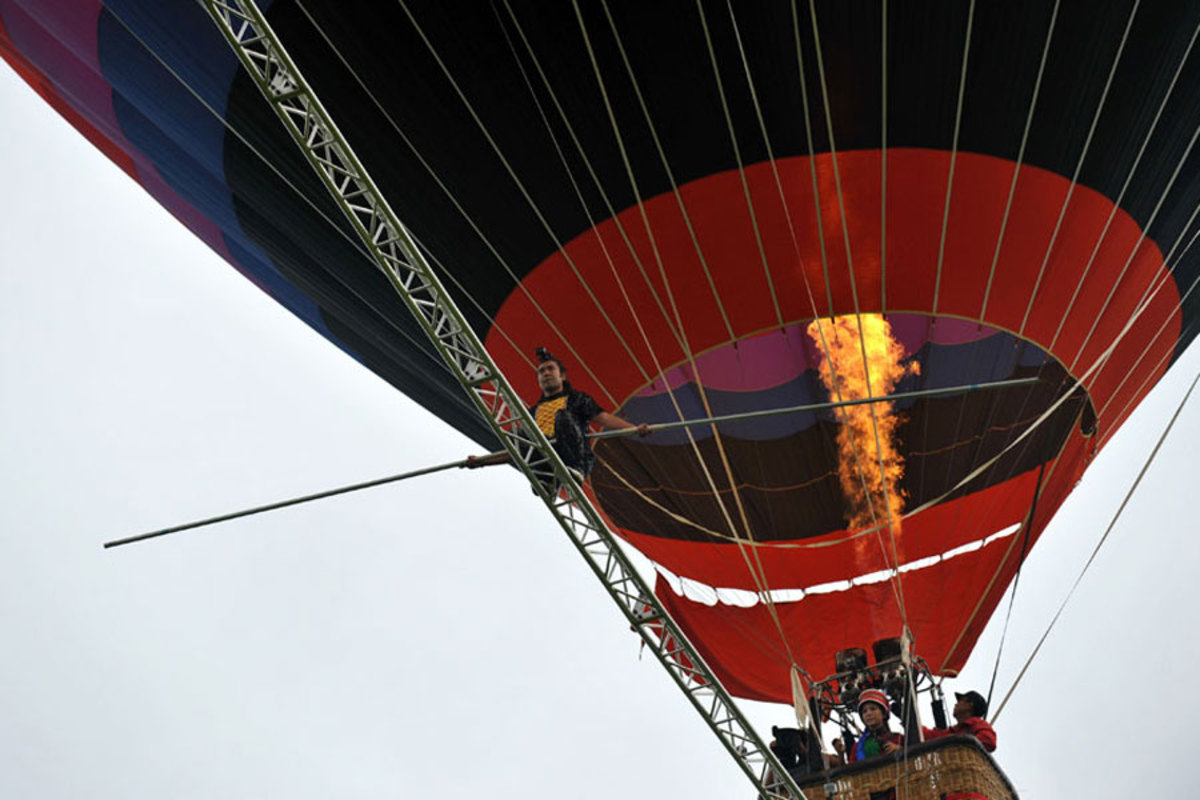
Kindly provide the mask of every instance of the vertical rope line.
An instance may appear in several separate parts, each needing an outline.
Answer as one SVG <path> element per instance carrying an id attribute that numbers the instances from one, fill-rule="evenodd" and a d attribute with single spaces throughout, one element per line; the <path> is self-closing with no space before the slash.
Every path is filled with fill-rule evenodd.
<path id="1" fill-rule="evenodd" d="M 1109 407 L 1129 378 L 1138 371 L 1138 366 L 1149 352 L 1165 330 L 1171 319 L 1169 314 L 1160 325 L 1155 334 L 1129 370 L 1124 375 L 1105 404 L 1097 414 L 1098 419 L 1102 414 L 1106 414 Z M 1116 416 L 1117 418 L 1124 417 L 1134 398 L 1140 395 L 1153 374 L 1164 362 L 1173 356 L 1173 348 L 1159 358 Z M 1182 309 L 1184 303 L 1194 290 L 1200 280 L 1199 275 L 1172 308 L 1172 312 Z M 1200 236 L 1198 229 L 1176 261 L 1176 267 Z M 1200 205 L 1196 210 L 1200 213 Z"/>
<path id="2" fill-rule="evenodd" d="M 1174 272 L 1200 236 L 1200 228 L 1192 236 L 1177 258 L 1174 254 L 1186 233 L 1200 213 L 1199 204 L 1181 230 L 1180 235 L 1151 280 L 1135 308 L 1139 310 L 1148 306 L 1153 298 L 1164 285 L 1174 281 Z M 1172 319 L 1176 311 L 1181 311 L 1185 302 L 1195 288 L 1200 277 L 1197 276 L 1166 315 L 1153 336 L 1139 354 L 1132 367 L 1125 371 L 1120 381 L 1098 414 L 1105 413 L 1124 385 L 1135 372 L 1162 334 Z M 1126 402 L 1117 418 L 1124 416 L 1134 398 L 1138 396 L 1155 371 L 1163 362 L 1171 357 L 1173 353 L 1169 352 L 1161 356 Z"/>
<path id="3" fill-rule="evenodd" d="M 474 220 L 395 120 L 367 87 L 333 42 L 300 1 L 298 0 L 299 7 L 314 28 L 387 120 L 413 155 L 435 182 L 513 281 L 515 287 L 523 295 L 556 335 L 567 344 L 569 351 L 610 400 L 614 399 L 612 394 L 591 370 L 543 308 L 523 284 L 508 263 L 478 226 Z M 466 296 L 513 347 L 516 352 L 521 352 L 509 336 L 495 324 L 495 320 L 485 313 L 478 302 L 449 271 L 442 267 L 443 272 Z M 527 364 L 531 364 L 528 358 L 522 355 Z"/>
<path id="4" fill-rule="evenodd" d="M 616 37 L 616 32 L 614 29 L 614 34 Z M 618 37 L 618 43 L 619 41 L 619 35 Z M 635 82 L 635 88 L 636 86 L 636 80 Z M 703 387 L 701 386 L 700 388 L 702 389 Z M 611 21 L 611 16 L 610 19 Z"/>
<path id="5" fill-rule="evenodd" d="M 1034 300 L 1046 269 L 1074 190 L 1102 111 L 1133 22 L 1139 0 L 1135 0 L 1107 76 L 1105 86 L 1093 117 L 1085 143 L 1075 168 L 1066 196 L 1061 206 L 1055 228 L 1044 254 L 1035 285 L 1030 295 L 1020 329 L 1022 333 L 1030 315 Z M 1048 27 L 1047 37 L 1036 84 L 1040 86 L 1055 22 L 1053 17 Z M 1025 128 L 1021 148 L 1023 154 L 1036 101 L 1037 94 L 1035 90 Z M 1025 390 L 1017 415 L 1018 419 L 1022 417 L 1025 409 L 1034 396 L 1034 389 Z M 1032 438 L 1022 448 L 1022 452 L 1015 460 L 1007 473 L 1011 477 L 1032 442 Z M 989 291 L 996 266 L 996 262 L 1003 239 L 1002 229 L 993 260 L 992 271 L 989 276 Z M 1008 207 L 1011 207 L 1017 174 L 1015 171 L 1005 214 L 1005 224 L 1008 218 Z M 1038 376 L 1042 377 L 1046 368 L 1045 363 L 1038 368 Z M 994 416 L 997 407 L 994 405 L 988 416 L 989 422 Z M 986 299 L 980 317 L 984 316 L 986 305 Z M 1053 15 L 1057 15 L 1058 5 L 1056 4 Z"/>
<path id="6" fill-rule="evenodd" d="M 405 0 L 398 0 L 402 9 L 466 109 L 540 223 L 559 253 L 578 276 L 578 268 L 536 203 L 467 97 L 408 6 Z M 649 377 L 627 343 L 610 321 L 614 334 L 633 363 L 648 381 Z M 578 359 L 591 378 L 603 389 L 603 384 L 573 349 L 566 338 L 562 339 L 572 351 L 573 358 Z M 605 393 L 615 406 L 616 398 L 605 389 Z"/>
<path id="7" fill-rule="evenodd" d="M 719 97 L 736 163 L 743 192 L 755 237 L 758 250 L 778 324 L 783 328 L 783 320 L 756 214 L 737 138 L 729 108 L 709 28 L 701 0 L 696 0 L 696 6 L 701 23 Z M 734 31 L 736 36 L 736 22 L 734 22 Z"/>
<path id="8" fill-rule="evenodd" d="M 549 118 L 535 90 L 532 82 L 516 50 L 516 46 L 505 27 L 493 0 L 491 5 L 517 67 L 520 71 L 545 127 L 551 138 L 560 161 L 589 224 L 589 229 L 594 236 L 641 338 L 648 350 L 652 350 L 640 316 L 634 306 L 603 235 L 599 231 L 596 220 L 584 197 L 582 189 L 571 168 L 564 151 L 555 135 Z M 596 180 L 598 190 L 607 203 L 607 197 L 593 170 L 589 159 L 578 140 L 574 138 L 574 132 L 550 86 L 546 82 L 545 87 L 558 108 L 588 170 Z M 529 43 L 525 38 L 508 3 L 504 0 L 514 24 L 520 32 L 530 57 L 540 72 L 540 67 Z M 610 214 L 615 224 L 620 225 L 615 214 Z M 657 370 L 657 358 L 652 356 Z"/>
<path id="9" fill-rule="evenodd" d="M 816 168 L 815 149 L 812 132 L 811 115 L 809 106 L 799 23 L 799 14 L 796 0 L 792 1 L 792 18 L 804 116 L 806 137 L 809 153 L 810 171 L 818 230 L 818 236 L 829 316 L 834 316 L 834 309 L 827 251 L 824 235 L 824 224 L 821 211 L 821 196 Z M 820 347 L 828 360 L 834 380 L 834 395 L 840 403 L 844 399 L 836 381 L 837 370 L 829 356 L 830 350 L 819 314 L 815 319 Z M 856 445 L 851 445 L 855 463 L 855 470 L 865 494 L 869 496 L 864 468 Z M 872 531 L 878 535 L 879 522 L 872 502 L 867 505 L 872 519 Z M 836 412 L 844 424 L 848 415 L 844 408 Z M 883 546 L 880 540 L 881 551 Z"/>
<path id="10" fill-rule="evenodd" d="M 1000 394 L 998 393 L 990 399 L 982 427 L 971 426 L 978 433 L 973 442 L 966 441 L 961 452 L 967 453 L 967 464 L 977 463 L 982 454 L 1000 405 Z M 962 519 L 967 510 L 961 503 L 955 509 L 952 523 L 945 528 L 938 550 L 943 551 L 947 549 L 947 543 L 952 531 L 960 529 Z M 986 521 L 991 519 L 991 513 L 998 499 L 993 498 L 985 512 L 974 516 L 967 523 L 973 526 L 974 536 L 978 536 Z M 960 442 L 967 408 L 967 401 L 959 403 L 952 442 Z M 1025 404 L 1033 395 L 1033 386 L 1024 392 L 1024 399 L 1020 408 L 1015 416 L 1016 423 L 1008 429 L 1007 435 L 1010 440 L 1024 416 Z M 948 458 L 943 486 L 953 483 L 956 454 Z M 1017 458 L 1013 459 L 1008 478 L 1012 475 L 1027 449 L 1027 444 Z M 947 578 L 942 575 L 942 587 L 944 592 Z M 991 484 L 990 475 L 984 481 Z M 998 460 L 993 467 L 1000 465 Z M 1014 348 L 1020 345 L 1014 342 Z"/>
<path id="11" fill-rule="evenodd" d="M 782 320 L 758 226 L 728 108 L 726 103 L 723 83 L 719 71 L 703 6 L 697 1 L 697 9 L 714 71 L 714 75 L 739 169 L 747 204 L 776 313 L 776 319 L 782 330 Z M 763 600 L 787 649 L 792 665 L 798 664 L 779 617 L 758 550 L 752 547 L 747 551 L 738 544 L 756 582 L 761 588 Z M 751 542 L 756 541 L 742 497 L 718 426 L 714 424 L 711 428 L 715 445 L 747 540 Z M 690 347 L 686 354 L 692 367 L 700 399 L 707 414 L 712 415 L 713 411 L 699 370 Z M 680 314 L 671 294 L 671 301 L 675 314 Z M 662 279 L 667 282 L 665 272 Z M 678 324 L 683 325 L 681 317 Z"/>
<path id="12" fill-rule="evenodd" d="M 818 235 L 818 241 L 826 292 L 827 312 L 831 317 L 834 313 L 831 282 L 828 267 L 828 260 L 824 234 L 824 226 L 820 200 L 820 193 L 816 165 L 816 156 L 811 123 L 811 113 L 808 101 L 807 87 L 800 33 L 797 0 L 792 0 L 792 13 L 799 79 L 811 178 Z M 822 348 L 828 352 L 826 347 L 822 338 Z"/>
<path id="13" fill-rule="evenodd" d="M 771 163 L 776 184 L 787 221 L 795 252 L 802 269 L 803 280 L 818 331 L 819 345 L 829 364 L 832 374 L 836 377 L 837 369 L 832 360 L 816 304 L 803 262 L 779 172 L 776 166 L 768 134 L 754 87 L 754 83 L 731 4 L 728 4 L 729 11 L 747 80 L 755 107 L 760 127 Z M 852 443 L 856 471 L 864 488 L 864 493 L 869 495 L 866 489 L 866 480 L 856 445 Z M 810 166 L 813 162 L 811 131 L 808 120 L 806 88 L 802 82 L 801 88 L 805 111 L 806 130 L 809 135 Z M 824 273 L 828 279 L 827 261 L 824 256 L 824 243 L 821 237 Z M 798 46 L 797 51 L 801 77 L 803 75 L 803 60 Z M 871 504 L 870 509 L 873 522 L 877 527 L 878 519 Z M 793 22 L 798 34 L 798 21 L 793 3 Z M 840 401 L 842 395 L 835 378 L 835 393 Z M 880 541 L 881 553 L 887 563 L 886 551 Z M 814 197 L 819 201 L 819 193 L 814 186 Z M 818 228 L 820 228 L 818 202 L 816 206 L 818 213 Z M 847 415 L 843 412 L 834 412 L 841 414 L 843 421 Z M 826 291 L 831 291 L 827 280 Z"/>
<path id="14" fill-rule="evenodd" d="M 963 106 L 975 7 L 975 0 L 971 0 L 969 8 L 959 85 L 949 171 L 946 190 L 936 272 L 934 292 L 931 314 L 936 317 L 938 308 L 941 278 L 943 269 L 945 248 L 957 156 Z"/>
<path id="15" fill-rule="evenodd" d="M 792 17 L 804 119 L 818 236 L 819 249 L 826 292 L 827 312 L 831 319 L 835 314 L 832 293 L 832 286 L 828 263 L 828 254 L 825 241 L 823 215 L 821 209 L 821 195 L 816 167 L 816 158 L 801 41 L 797 0 L 792 0 Z M 829 364 L 834 381 L 834 395 L 839 403 L 844 399 L 836 379 L 837 371 L 830 354 L 830 350 L 821 319 L 823 315 L 816 313 L 814 318 L 817 328 L 819 347 Z M 852 446 L 856 472 L 865 493 L 869 495 L 864 469 L 856 446 Z M 879 522 L 872 503 L 868 504 L 874 526 Z M 835 413 L 844 421 L 847 417 L 845 410 L 839 410 Z"/>
<path id="16" fill-rule="evenodd" d="M 678 410 L 678 405 L 676 402 L 677 414 L 678 412 L 681 416 L 683 412 Z M 768 591 L 768 603 L 770 599 L 769 594 L 769 589 L 764 589 L 764 591 Z M 613 30 L 613 31 L 614 36 L 618 36 L 616 30 Z M 672 400 L 674 403 L 673 392 L 672 394 Z M 626 61 L 626 67 L 628 67 L 628 61 Z M 670 386 L 668 386 L 668 392 L 670 392 Z M 734 537 L 734 541 L 737 541 L 736 537 Z M 618 37 L 618 45 L 619 43 L 619 35 Z M 660 153 L 661 151 L 661 145 L 660 147 Z M 720 499 L 718 496 L 718 500 L 720 501 Z M 643 105 L 643 110 L 644 108 L 644 103 Z M 659 368 L 661 372 L 661 368 L 659 367 Z M 756 556 L 756 561 L 757 559 L 757 554 Z M 636 83 L 635 81 L 635 85 L 636 87 Z M 648 115 L 648 111 L 647 109 L 647 113 Z M 697 456 L 698 458 L 698 454 L 697 452 Z M 653 351 L 653 348 L 649 348 L 652 349 Z M 695 447 L 695 442 L 694 445 Z M 786 641 L 785 644 L 786 646 Z"/>
<path id="17" fill-rule="evenodd" d="M 1061 320 L 1052 339 L 1048 349 L 1052 349 L 1061 334 L 1067 318 L 1073 308 L 1083 284 L 1089 272 L 1115 218 L 1125 195 L 1139 166 L 1169 100 L 1172 95 L 1180 74 L 1193 48 L 1200 30 L 1199 25 L 1194 31 L 1191 39 L 1175 71 L 1130 169 L 1102 230 L 1098 237 L 1074 292 L 1062 314 Z"/>
<path id="18" fill-rule="evenodd" d="M 860 349 L 867 386 L 867 396 L 873 396 L 869 362 L 867 356 L 853 262 L 853 257 L 836 149 L 828 91 L 814 0 L 808 0 L 819 74 L 838 204 L 856 323 L 858 328 Z M 898 571 L 899 559 L 882 451 L 877 413 L 872 403 L 869 407 L 878 459 L 878 464 L 892 554 L 890 571 L 893 588 L 905 629 L 909 628 L 903 589 L 903 579 Z M 872 516 L 875 517 L 870 492 L 867 492 L 868 503 L 872 508 Z M 886 550 L 883 554 L 886 564 L 888 560 Z"/>
<path id="19" fill-rule="evenodd" d="M 628 179 L 634 190 L 643 224 L 646 230 L 675 319 L 682 338 L 685 353 L 697 382 L 697 387 L 707 412 L 712 415 L 682 320 L 649 221 L 599 67 L 577 0 L 573 0 L 573 6 L 597 80 L 600 85 L 607 113 L 621 152 Z M 690 430 L 685 429 L 695 455 L 730 531 L 738 540 L 738 548 L 753 580 L 767 600 L 768 609 L 792 662 L 796 662 L 769 592 L 764 573 L 757 572 L 708 468 Z M 731 489 L 740 509 L 740 497 L 725 456 L 716 424 L 711 426 L 714 440 L 727 471 Z M 753 541 L 748 522 L 743 512 L 743 521 L 746 525 L 746 538 Z M 677 403 L 672 392 L 672 402 Z"/>
<path id="20" fill-rule="evenodd" d="M 1101 319 L 1107 310 L 1128 270 L 1137 256 L 1139 250 L 1147 237 L 1148 231 L 1153 224 L 1193 148 L 1200 134 L 1200 127 L 1197 127 L 1188 143 L 1185 151 L 1174 169 L 1166 186 L 1160 194 L 1153 210 L 1145 225 L 1141 226 L 1141 231 L 1125 262 L 1119 275 L 1112 285 L 1103 305 L 1098 313 L 1094 315 L 1092 323 L 1071 364 L 1072 369 L 1090 342 Z M 1200 31 L 1198 26 L 1189 45 L 1188 51 L 1179 65 L 1181 70 Z"/>
<path id="21" fill-rule="evenodd" d="M 1023 336 L 1035 300 L 1038 294 L 1051 254 L 1056 243 L 1079 177 L 1108 97 L 1113 80 L 1121 60 L 1128 37 L 1141 0 L 1134 0 L 1133 7 L 1127 21 L 1116 53 L 1109 71 L 1095 112 L 1092 119 L 1084 144 L 1077 162 L 1048 245 L 1031 291 L 1018 333 Z"/>
<path id="22" fill-rule="evenodd" d="M 638 103 L 672 190 L 672 192 L 713 298 L 720 314 L 730 340 L 737 340 L 723 302 L 718 291 L 711 270 L 679 188 L 652 117 L 635 75 L 630 61 L 606 0 L 602 0 L 601 5 Z"/>
<path id="23" fill-rule="evenodd" d="M 513 16 L 513 21 L 518 30 L 538 69 L 559 111 L 572 134 L 572 136 L 594 178 L 597 182 L 598 187 L 603 195 L 603 189 L 599 184 L 599 182 L 594 173 L 591 169 L 590 164 L 584 151 L 577 138 L 574 137 L 574 133 L 561 107 L 549 86 L 548 82 L 545 75 L 537 61 L 536 56 L 532 51 L 528 41 L 525 37 L 524 33 L 514 15 Z M 600 85 L 601 91 L 610 114 L 610 119 L 617 137 L 618 145 L 624 154 L 624 146 L 617 128 L 615 120 L 612 116 L 611 108 L 608 104 L 607 94 L 605 90 L 603 80 L 600 74 L 598 65 L 595 61 L 594 56 L 591 51 L 590 40 L 587 35 L 586 27 L 582 27 L 582 31 L 587 45 L 589 49 L 589 54 L 592 59 L 593 69 L 595 70 L 597 79 Z M 644 330 L 639 321 L 639 330 L 643 337 L 644 342 L 654 362 L 655 368 L 658 374 L 663 374 L 663 370 L 654 348 Z M 684 415 L 680 406 L 668 381 L 665 385 L 667 393 L 670 398 L 678 417 L 683 420 Z M 707 477 L 707 470 L 694 440 L 688 431 L 688 438 L 692 445 L 693 451 Z M 629 167 L 627 157 L 626 160 L 626 165 L 629 178 L 636 194 L 637 190 L 636 182 Z M 641 267 L 640 260 L 637 259 L 636 252 L 632 247 L 632 244 L 626 236 L 626 241 L 630 247 L 635 259 Z M 647 227 L 648 234 L 652 237 L 653 235 L 649 228 L 647 220 L 643 220 Z M 638 319 L 637 312 L 630 309 L 633 314 L 636 322 Z M 686 348 L 686 343 L 680 338 L 681 347 Z M 715 486 L 712 485 L 711 476 L 708 476 L 710 484 L 715 492 Z M 659 306 L 665 316 L 666 312 L 659 301 Z M 722 503 L 718 492 L 717 496 L 718 504 Z M 649 282 L 647 277 L 647 282 L 653 292 L 653 286 Z M 670 327 L 671 322 L 668 316 L 666 319 Z M 511 7 L 509 9 L 510 15 L 512 15 Z M 645 277 L 644 270 L 642 275 Z M 581 26 L 582 26 L 582 20 L 580 20 Z"/>
<path id="24" fill-rule="evenodd" d="M 701 3 L 697 0 L 697 4 L 705 34 L 706 41 L 713 66 L 731 139 L 733 143 L 746 198 L 764 266 L 767 272 L 768 284 L 782 330 L 782 321 L 777 298 L 767 265 L 766 256 L 748 188 L 739 150 L 722 84 L 711 37 Z M 747 81 L 772 169 L 796 252 L 799 258 L 799 249 L 778 170 L 771 148 L 765 124 L 733 10 L 731 5 L 726 5 L 730 15 L 731 25 L 740 54 Z M 718 449 L 732 486 L 734 482 L 731 468 L 721 440 L 717 433 Z M 735 486 L 734 495 L 744 525 L 749 531 L 749 523 L 741 497 Z M 758 549 L 753 548 L 752 554 L 762 570 Z M 816 315 L 815 301 L 809 289 L 808 293 Z M 706 408 L 711 413 L 706 396 L 702 395 Z M 772 603 L 772 613 L 774 613 L 772 598 L 766 597 L 767 601 Z M 803 280 L 808 289 L 807 275 Z"/>
<path id="25" fill-rule="evenodd" d="M 790 237 L 802 280 L 806 291 L 814 318 L 820 316 L 808 277 L 789 205 L 787 201 L 782 179 L 770 139 L 744 46 L 736 20 L 731 0 L 727 0 L 727 7 L 747 83 L 766 150 Z M 772 298 L 778 310 L 779 305 L 772 285 Z"/>
<path id="26" fill-rule="evenodd" d="M 881 178 L 880 271 L 881 313 L 886 313 L 887 309 L 886 276 L 887 274 L 887 167 L 888 147 L 887 143 L 888 119 L 888 0 L 882 0 L 881 7 L 881 133 Z"/>
<path id="27" fill-rule="evenodd" d="M 1112 299 L 1116 292 L 1117 287 L 1125 275 L 1142 244 L 1147 237 L 1144 229 L 1131 251 L 1123 268 L 1120 276 L 1111 289 L 1100 314 L 1096 316 L 1090 329 L 1087 337 L 1081 345 L 1071 366 L 1074 366 L 1082 356 L 1083 352 L 1095 330 L 1099 322 L 1100 317 L 1107 309 Z M 1197 128 L 1192 137 L 1184 157 L 1185 160 L 1200 135 L 1200 128 Z M 1166 195 L 1170 190 L 1171 186 L 1169 185 L 1160 198 L 1152 217 L 1151 222 L 1161 208 L 1162 203 L 1165 201 Z M 1171 179 L 1172 185 L 1183 165 L 1182 159 Z M 1139 299 L 1139 303 L 1134 305 L 1136 309 L 1141 303 Z M 1143 300 L 1147 295 L 1143 291 Z M 1150 223 L 1146 226 L 1148 229 Z"/>
<path id="28" fill-rule="evenodd" d="M 569 135 L 587 170 L 592 181 L 604 203 L 610 219 L 619 233 L 645 284 L 650 295 L 655 302 L 669 331 L 683 349 L 682 340 L 659 294 L 655 288 L 635 247 L 589 158 L 533 49 L 508 0 L 502 0 L 529 56 Z M 621 290 L 626 303 L 630 307 L 636 321 L 640 318 L 632 309 L 632 304 L 624 282 L 612 263 L 613 276 Z M 603 237 L 597 232 L 597 239 L 603 243 Z"/>
<path id="29" fill-rule="evenodd" d="M 1004 239 L 1032 123 L 1037 105 L 1041 85 L 1059 11 L 1060 3 L 1056 0 L 1050 19 L 1028 112 L 1004 210 L 1001 226 L 994 251 L 979 317 L 981 323 L 985 320 L 987 307 Z"/>
<path id="30" fill-rule="evenodd" d="M 816 158 L 806 80 L 800 33 L 797 0 L 792 0 L 792 18 L 800 83 L 814 204 L 818 233 L 818 240 L 827 299 L 827 313 L 832 318 L 835 314 L 832 293 L 832 285 L 828 262 L 828 254 L 825 241 L 820 188 L 816 168 Z M 844 400 L 836 379 L 837 371 L 830 354 L 830 349 L 821 320 L 823 314 L 817 313 L 814 304 L 814 318 L 817 328 L 820 350 L 828 361 L 834 381 L 834 394 L 838 402 Z M 852 449 L 855 460 L 855 467 L 865 494 L 869 494 L 865 475 L 856 445 Z M 873 505 L 869 507 L 874 522 L 878 522 Z M 845 410 L 838 410 L 837 414 L 845 421 L 846 415 Z"/>
<path id="31" fill-rule="evenodd" d="M 1110 68 L 1102 98 L 1093 117 L 1088 136 L 1060 211 L 1054 232 L 1045 252 L 1035 285 L 1032 291 L 1021 326 L 1022 333 L 1031 310 L 1034 297 L 1042 278 L 1065 214 L 1092 137 L 1099 120 L 1100 112 L 1120 59 L 1136 9 L 1136 5 L 1127 21 L 1117 53 Z M 1022 161 L 1053 34 L 1059 6 L 1056 2 L 1047 30 L 1047 34 L 1020 149 L 1017 167 L 1014 171 L 1004 215 L 1004 221 L 997 242 L 989 275 L 987 292 L 990 292 L 1019 173 L 1019 166 Z M 1020 419 L 1034 394 L 1033 388 L 1025 391 L 1016 417 Z M 1021 452 L 1007 471 L 1010 478 L 1032 442 L 1032 438 L 1022 448 Z M 989 429 L 998 407 L 993 403 L 985 428 Z M 990 294 L 986 293 L 980 314 L 981 323 L 986 313 L 987 299 Z M 1039 378 L 1045 372 L 1044 364 L 1037 369 Z M 978 446 L 984 445 L 982 438 Z M 993 506 L 999 500 L 993 500 Z"/>
<path id="32" fill-rule="evenodd" d="M 821 315 L 817 307 L 805 266 L 782 181 L 756 91 L 753 78 L 732 5 L 727 2 L 727 7 L 747 82 L 764 142 L 795 254 L 800 268 L 802 280 L 809 302 L 811 312 L 818 328 L 820 348 L 830 365 L 831 373 L 836 374 L 836 368 L 831 358 L 820 319 Z M 860 479 L 865 482 L 858 460 L 857 447 L 854 453 Z M 811 141 L 810 136 L 810 163 L 812 162 Z M 828 293 L 829 289 L 828 283 L 826 287 Z M 837 392 L 840 398 L 840 388 Z M 805 95 L 805 109 L 807 104 Z"/>

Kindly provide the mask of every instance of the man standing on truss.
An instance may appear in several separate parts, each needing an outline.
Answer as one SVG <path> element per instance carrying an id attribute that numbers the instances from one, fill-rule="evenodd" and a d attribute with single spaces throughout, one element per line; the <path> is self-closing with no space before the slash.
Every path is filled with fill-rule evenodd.
<path id="1" fill-rule="evenodd" d="M 595 463 L 595 457 L 587 438 L 588 425 L 593 423 L 607 430 L 636 429 L 638 436 L 646 436 L 652 431 L 646 423 L 636 425 L 614 414 L 603 410 L 589 394 L 574 389 L 566 378 L 567 367 L 544 347 L 539 347 L 536 352 L 538 358 L 537 373 L 541 396 L 529 410 L 539 428 L 551 441 L 556 452 L 578 482 L 582 482 L 590 473 Z M 507 452 L 480 456 L 468 456 L 465 466 L 471 469 L 509 462 L 510 458 Z"/>

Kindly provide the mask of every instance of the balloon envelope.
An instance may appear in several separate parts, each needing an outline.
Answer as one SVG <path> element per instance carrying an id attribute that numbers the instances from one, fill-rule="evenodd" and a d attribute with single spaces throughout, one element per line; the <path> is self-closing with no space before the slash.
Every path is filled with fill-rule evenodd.
<path id="1" fill-rule="evenodd" d="M 601 443 L 589 490 L 617 531 L 663 568 L 657 594 L 735 695 L 790 702 L 792 664 L 817 677 L 833 670 L 833 653 L 913 630 L 916 652 L 942 674 L 958 670 L 1028 550 L 1094 456 L 1195 335 L 1193 211 L 1200 203 L 1200 166 L 1192 152 L 1200 116 L 1200 68 L 1191 49 L 1200 11 L 1188 4 L 916 3 L 885 12 L 877 2 L 791 4 L 506 2 L 480 7 L 422 1 L 390 4 L 276 0 L 259 5 L 502 369 L 533 401 L 532 350 L 544 345 L 567 363 L 572 383 L 627 419 L 656 423 L 827 401 L 831 394 L 819 377 L 824 348 L 807 333 L 812 320 L 833 315 L 883 314 L 910 370 L 895 391 L 943 388 L 1028 376 L 1039 383 L 901 402 L 895 440 L 905 469 L 896 487 L 909 511 L 899 529 L 848 527 L 837 440 L 844 418 L 833 411 L 763 417 Z M 496 443 L 203 10 L 191 0 L 0 2 L 0 54 L 47 102 L 231 265 L 335 345 L 485 447 Z"/>

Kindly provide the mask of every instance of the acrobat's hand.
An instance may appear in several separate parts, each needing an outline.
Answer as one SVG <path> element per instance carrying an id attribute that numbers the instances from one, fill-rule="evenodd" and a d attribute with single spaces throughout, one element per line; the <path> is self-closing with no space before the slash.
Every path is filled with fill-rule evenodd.
<path id="1" fill-rule="evenodd" d="M 652 433 L 650 426 L 646 423 L 641 423 L 636 426 L 637 434 L 638 438 L 647 436 Z"/>

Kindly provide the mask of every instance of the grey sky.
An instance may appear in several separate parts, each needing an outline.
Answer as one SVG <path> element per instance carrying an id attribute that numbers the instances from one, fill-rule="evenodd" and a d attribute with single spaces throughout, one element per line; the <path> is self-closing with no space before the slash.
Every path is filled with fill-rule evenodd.
<path id="1" fill-rule="evenodd" d="M 750 787 L 655 661 L 638 659 L 637 641 L 576 553 L 517 475 L 507 470 L 449 473 L 114 551 L 100 550 L 104 540 L 223 511 L 458 458 L 475 448 L 295 320 L 212 254 L 5 69 L 0 69 L 1 126 L 0 417 L 0 642 L 0 796 L 17 798 L 504 797 L 751 797 Z M 1200 710 L 1190 666 L 1200 661 L 1192 588 L 1200 554 L 1191 508 L 1200 414 L 1189 408 L 999 724 L 1001 763 L 1024 797 L 1157 795 L 1188 790 L 1197 778 L 1183 729 Z M 1072 582 L 1200 364 L 1191 351 L 1101 456 L 1035 550 L 1024 572 L 998 684 L 1002 696 Z M 956 687 L 988 688 L 1004 605 Z M 790 709 L 748 705 L 755 721 L 787 725 Z"/>

